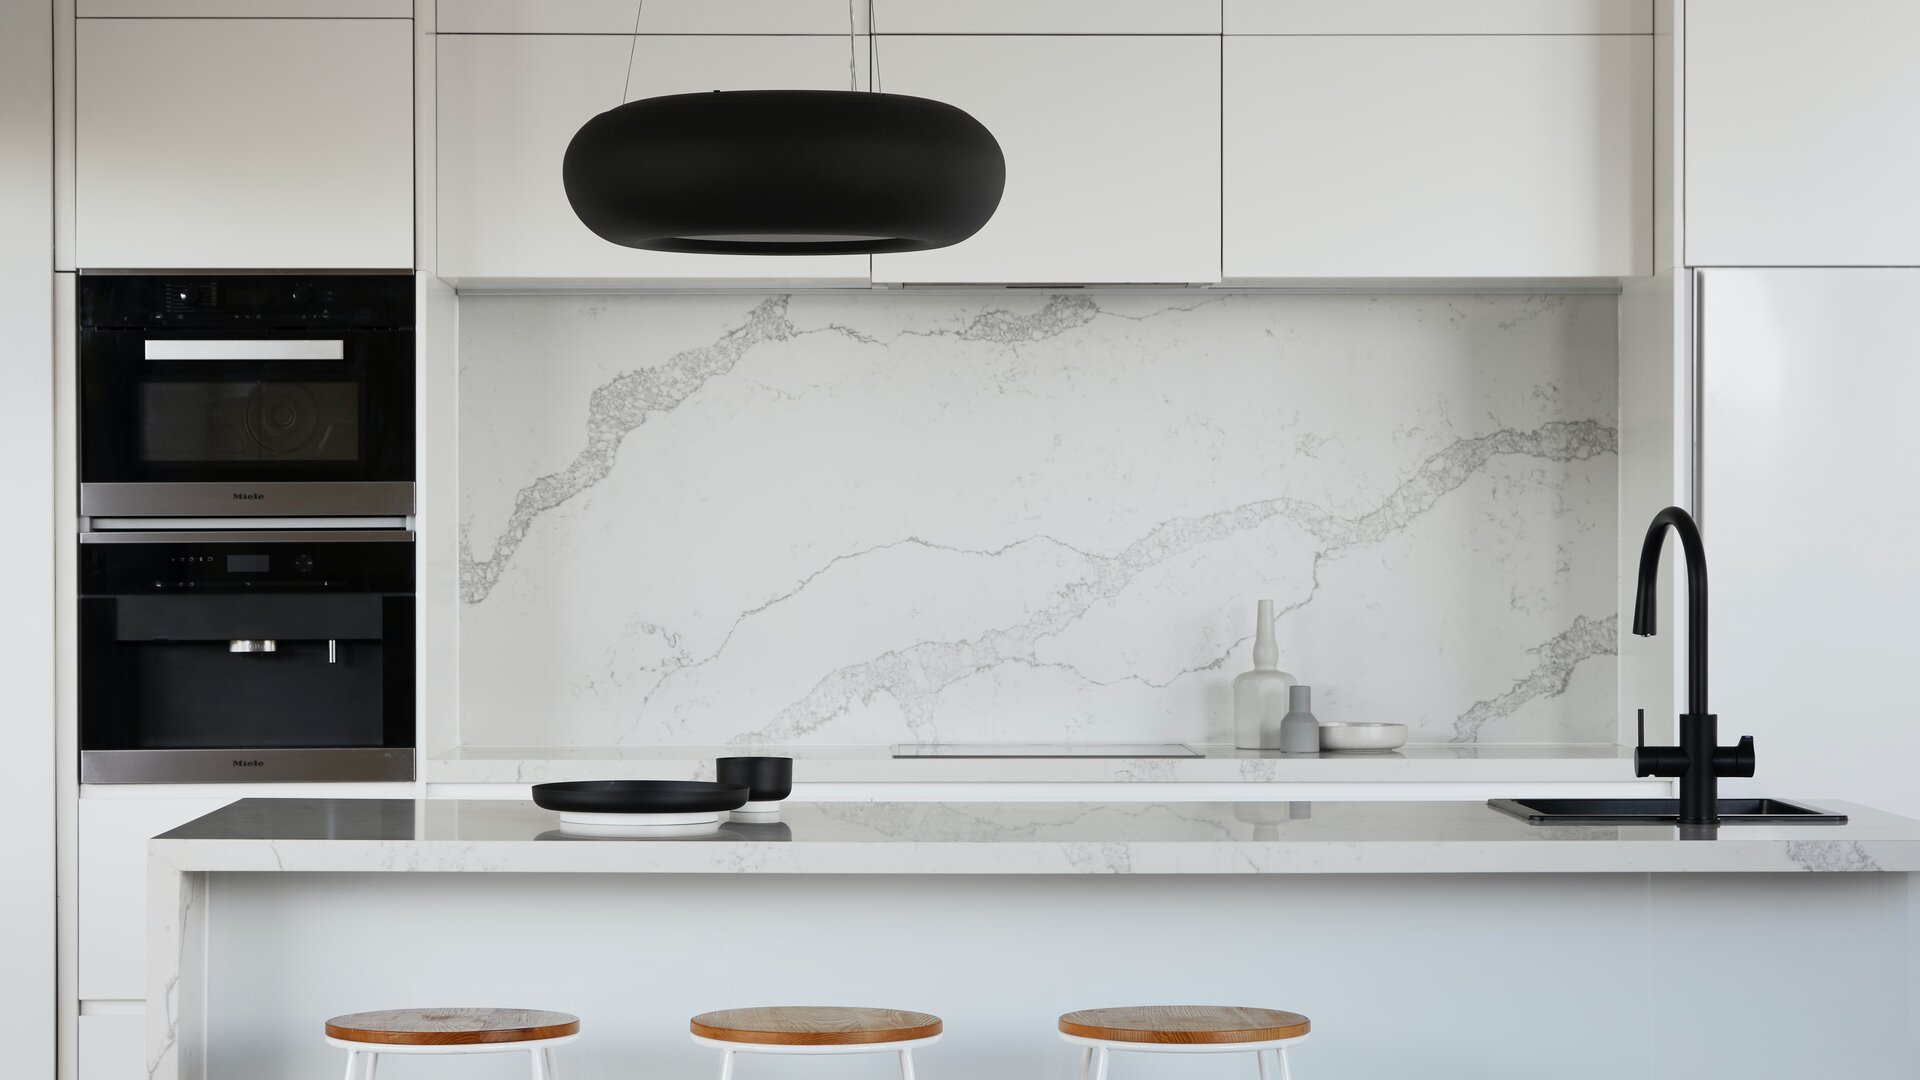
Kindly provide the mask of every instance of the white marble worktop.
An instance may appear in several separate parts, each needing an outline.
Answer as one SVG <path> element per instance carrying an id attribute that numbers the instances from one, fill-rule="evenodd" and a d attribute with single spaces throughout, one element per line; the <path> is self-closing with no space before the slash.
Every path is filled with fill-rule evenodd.
<path id="1" fill-rule="evenodd" d="M 1315 755 L 1294 755 L 1211 744 L 1102 746 L 1102 756 L 1085 756 L 1087 748 L 1045 744 L 946 746 L 937 757 L 914 745 L 685 746 L 461 747 L 425 758 L 422 776 L 431 783 L 525 784 L 596 779 L 712 779 L 715 757 L 763 754 L 793 757 L 796 784 L 945 783 L 1633 783 L 1631 749 L 1609 744 L 1574 745 L 1421 743 L 1382 753 L 1328 752 Z"/>
<path id="2" fill-rule="evenodd" d="M 582 836 L 563 831 L 558 815 L 515 800 L 246 799 L 153 839 L 150 850 L 178 872 L 271 871 L 416 871 L 439 872 L 891 874 L 1209 874 L 1847 872 L 1920 870 L 1920 822 L 1845 803 L 1814 801 L 1852 816 L 1845 826 L 1724 826 L 1707 839 L 1683 838 L 1674 826 L 1535 826 L 1470 802 L 1164 803 L 787 803 L 777 823 L 727 823 L 717 835 L 669 839 Z"/>

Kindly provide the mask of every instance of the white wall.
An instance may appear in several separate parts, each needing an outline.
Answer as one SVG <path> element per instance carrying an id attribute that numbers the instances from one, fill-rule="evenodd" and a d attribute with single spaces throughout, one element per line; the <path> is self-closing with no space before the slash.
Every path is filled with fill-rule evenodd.
<path id="1" fill-rule="evenodd" d="M 5 1074 L 26 1079 L 52 1076 L 55 1056 L 54 843 L 53 561 L 52 240 L 52 6 L 45 0 L 0 0 L 0 373 L 0 460 L 8 464 L 6 526 L 0 530 L 0 565 L 8 569 L 6 601 L 0 608 L 0 683 L 5 685 L 7 780 L 0 788 L 0 821 L 4 821 L 5 874 L 0 874 L 0 1016 L 7 1016 L 10 1032 Z"/>
<path id="2" fill-rule="evenodd" d="M 498 745 L 783 743 L 1228 741 L 1230 678 L 1248 667 L 1254 601 L 1277 600 L 1282 667 L 1313 686 L 1321 718 L 1407 721 L 1417 741 L 1593 743 L 1614 741 L 1616 298 L 1604 295 L 1327 295 L 1001 292 L 764 296 L 466 296 L 461 301 L 462 741 Z"/>

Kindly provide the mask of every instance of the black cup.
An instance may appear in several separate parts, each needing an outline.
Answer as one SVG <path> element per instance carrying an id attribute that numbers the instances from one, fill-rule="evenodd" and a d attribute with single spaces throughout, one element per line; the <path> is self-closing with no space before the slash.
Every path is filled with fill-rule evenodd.
<path id="1" fill-rule="evenodd" d="M 786 799 L 792 791 L 792 759 L 787 757 L 725 757 L 716 760 L 716 777 L 719 783 L 737 787 L 745 786 L 751 789 L 750 802 L 776 802 Z"/>

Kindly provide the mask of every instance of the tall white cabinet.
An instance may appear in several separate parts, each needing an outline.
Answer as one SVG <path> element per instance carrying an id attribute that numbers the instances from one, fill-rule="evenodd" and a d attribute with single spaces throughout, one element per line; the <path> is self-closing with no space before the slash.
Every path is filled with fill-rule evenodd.
<path id="1" fill-rule="evenodd" d="M 1742 269 L 1699 272 L 1702 518 L 1712 582 L 1711 689 L 1723 736 L 1755 735 L 1760 779 L 1729 783 L 1736 793 L 1852 800 L 1900 814 L 1920 816 L 1912 763 L 1920 758 L 1920 727 L 1912 723 L 1913 612 L 1920 607 L 1920 563 L 1913 558 L 1913 538 L 1920 533 L 1920 503 L 1909 480 L 1913 401 L 1920 396 L 1920 333 L 1910 314 L 1920 306 L 1920 269 Z"/>
<path id="2" fill-rule="evenodd" d="M 75 263 L 82 268 L 411 268 L 413 264 L 412 22 L 406 19 L 196 18 L 80 18 L 75 31 L 74 174 Z"/>
<path id="3" fill-rule="evenodd" d="M 1885 0 L 1687 0 L 1685 11 L 1685 261 L 1694 266 L 1920 266 L 1920 111 L 1920 4 Z"/>

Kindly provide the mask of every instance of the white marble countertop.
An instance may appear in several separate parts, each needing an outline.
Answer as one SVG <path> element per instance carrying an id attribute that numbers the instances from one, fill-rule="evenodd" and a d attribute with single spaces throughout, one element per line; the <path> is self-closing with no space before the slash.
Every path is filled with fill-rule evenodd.
<path id="1" fill-rule="evenodd" d="M 1179 744 L 1188 754 L 1173 757 L 1168 746 L 1102 747 L 1107 756 L 1071 756 L 1073 748 L 1047 745 L 945 747 L 946 751 L 971 756 L 924 756 L 919 749 L 884 745 L 822 746 L 464 747 L 425 757 L 422 776 L 430 783 L 535 783 L 595 779 L 712 779 L 715 757 L 766 754 L 795 758 L 795 783 L 1287 783 L 1476 782 L 1528 784 L 1634 782 L 1630 749 L 1609 745 L 1411 744 L 1393 752 L 1292 755 L 1206 744 Z"/>
<path id="2" fill-rule="evenodd" d="M 1920 822 L 1855 805 L 1814 800 L 1853 817 L 1841 826 L 1723 826 L 1709 839 L 1684 838 L 1671 826 L 1533 826 L 1474 802 L 1172 803 L 788 803 L 776 824 L 728 824 L 715 836 L 670 839 L 583 837 L 564 833 L 557 814 L 508 800 L 245 799 L 151 840 L 151 850 L 177 872 L 330 871 L 634 873 L 1040 874 L 1610 873 L 1869 871 L 1920 871 Z"/>

